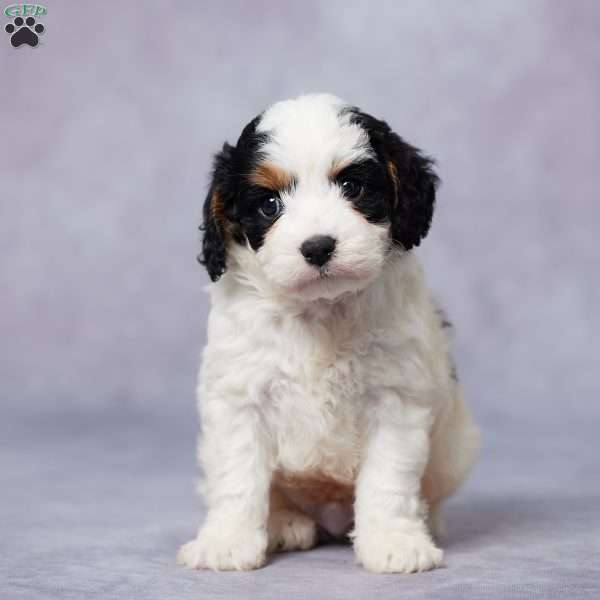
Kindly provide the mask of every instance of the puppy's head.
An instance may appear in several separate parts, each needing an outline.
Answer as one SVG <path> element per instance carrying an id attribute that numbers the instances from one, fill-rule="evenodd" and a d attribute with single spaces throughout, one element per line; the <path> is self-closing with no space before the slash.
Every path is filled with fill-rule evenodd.
<path id="1" fill-rule="evenodd" d="M 380 274 L 384 263 L 393 247 L 407 251 L 419 244 L 428 231 L 433 212 L 437 180 L 431 161 L 393 132 L 388 125 L 329 95 L 309 95 L 275 104 L 247 125 L 235 146 L 226 144 L 215 159 L 213 178 L 204 207 L 204 239 L 200 261 L 205 265 L 212 280 L 216 281 L 231 266 L 242 271 L 244 276 L 260 277 L 280 293 L 308 300 L 320 298 L 333 299 L 346 292 L 363 289 Z"/>

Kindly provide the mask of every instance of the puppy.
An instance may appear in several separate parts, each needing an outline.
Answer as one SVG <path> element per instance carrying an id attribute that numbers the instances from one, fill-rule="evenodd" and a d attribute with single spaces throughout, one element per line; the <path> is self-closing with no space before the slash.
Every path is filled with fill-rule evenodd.
<path id="1" fill-rule="evenodd" d="M 244 570 L 262 567 L 269 552 L 312 548 L 320 535 L 351 538 L 357 561 L 370 571 L 412 573 L 440 566 L 443 554 L 433 540 L 441 529 L 440 504 L 461 484 L 473 464 L 479 437 L 462 397 L 449 352 L 447 322 L 432 300 L 413 250 L 430 228 L 438 179 L 429 160 L 380 121 L 330 95 L 318 94 L 276 103 L 246 126 L 235 146 L 225 144 L 215 160 L 212 183 L 204 205 L 204 238 L 200 260 L 208 269 L 212 306 L 198 389 L 202 428 L 198 453 L 205 477 L 202 487 L 209 512 L 195 539 L 181 547 L 178 560 L 189 567 L 222 570 Z"/>

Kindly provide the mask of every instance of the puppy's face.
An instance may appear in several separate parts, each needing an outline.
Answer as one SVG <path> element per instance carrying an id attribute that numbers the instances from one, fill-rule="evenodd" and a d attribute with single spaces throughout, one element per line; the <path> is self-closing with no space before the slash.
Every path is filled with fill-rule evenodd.
<path id="1" fill-rule="evenodd" d="M 328 95 L 310 95 L 276 104 L 246 126 L 235 147 L 226 144 L 216 158 L 213 180 L 204 208 L 205 234 L 201 259 L 213 281 L 223 275 L 230 260 L 247 275 L 262 277 L 280 293 L 302 299 L 335 298 L 346 292 L 362 289 L 378 276 L 393 246 L 408 250 L 419 243 L 428 230 L 432 215 L 437 178 L 431 170 L 431 162 L 391 131 L 387 125 Z"/>

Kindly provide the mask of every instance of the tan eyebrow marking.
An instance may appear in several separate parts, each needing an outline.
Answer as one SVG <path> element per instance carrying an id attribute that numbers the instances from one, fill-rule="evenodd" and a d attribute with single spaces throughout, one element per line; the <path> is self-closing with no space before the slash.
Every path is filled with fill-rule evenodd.
<path id="1" fill-rule="evenodd" d="M 394 208 L 397 205 L 399 192 L 400 184 L 396 167 L 392 161 L 388 161 L 386 166 L 387 166 L 388 173 L 392 181 L 394 189 Z"/>
<path id="2" fill-rule="evenodd" d="M 352 161 L 345 159 L 340 159 L 342 160 L 337 160 L 333 162 L 329 172 L 329 179 L 332 180 L 336 179 L 337 177 L 344 169 L 352 164 Z"/>
<path id="3" fill-rule="evenodd" d="M 274 191 L 281 190 L 291 187 L 294 182 L 294 178 L 291 174 L 269 162 L 262 162 L 256 166 L 250 174 L 249 179 L 251 183 Z"/>

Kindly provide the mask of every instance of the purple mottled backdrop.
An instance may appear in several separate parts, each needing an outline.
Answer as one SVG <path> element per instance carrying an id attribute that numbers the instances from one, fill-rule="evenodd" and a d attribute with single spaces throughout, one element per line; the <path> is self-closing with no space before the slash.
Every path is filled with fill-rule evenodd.
<path id="1" fill-rule="evenodd" d="M 0 490 L 0 561 L 7 598 L 210 597 L 319 595 L 336 598 L 349 591 L 393 596 L 401 588 L 414 597 L 589 598 L 600 596 L 599 533 L 600 311 L 600 2 L 534 0 L 386 2 L 315 1 L 143 2 L 68 3 L 48 1 L 40 46 L 12 48 L 3 30 L 0 49 Z M 199 516 L 193 495 L 194 381 L 205 332 L 207 276 L 194 260 L 200 244 L 197 233 L 211 156 L 224 140 L 234 141 L 242 126 L 271 102 L 309 91 L 329 91 L 386 120 L 403 136 L 435 157 L 443 183 L 433 230 L 419 251 L 430 282 L 456 325 L 456 356 L 468 398 L 484 431 L 485 450 L 471 483 L 452 507 L 446 570 L 407 579 L 368 577 L 353 565 L 349 548 L 326 547 L 309 554 L 280 558 L 264 570 L 241 579 L 181 571 L 172 563 L 176 546 L 191 536 Z"/>

